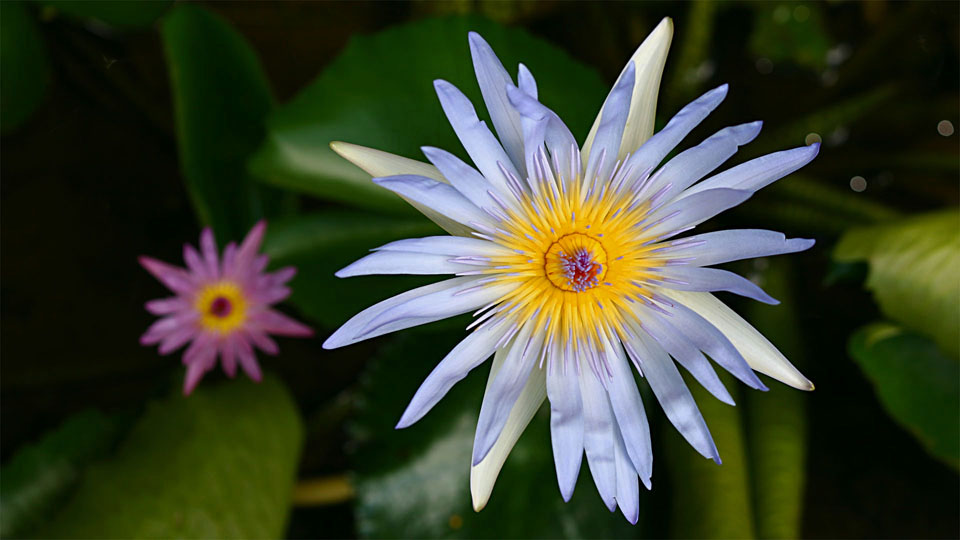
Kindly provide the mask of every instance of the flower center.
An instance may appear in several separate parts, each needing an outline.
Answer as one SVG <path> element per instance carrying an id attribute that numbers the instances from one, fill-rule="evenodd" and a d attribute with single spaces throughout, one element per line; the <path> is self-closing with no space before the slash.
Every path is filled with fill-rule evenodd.
<path id="1" fill-rule="evenodd" d="M 211 284 L 204 287 L 199 291 L 195 303 L 195 307 L 201 315 L 200 322 L 201 326 L 207 330 L 223 334 L 229 333 L 242 326 L 246 319 L 246 302 L 241 289 L 235 283 L 225 281 Z"/>
<path id="2" fill-rule="evenodd" d="M 601 243 L 592 237 L 582 233 L 574 233 L 563 236 L 553 243 L 548 250 L 545 257 L 545 272 L 547 277 L 553 285 L 562 290 L 572 292 L 582 292 L 597 286 L 606 273 L 607 255 Z"/>

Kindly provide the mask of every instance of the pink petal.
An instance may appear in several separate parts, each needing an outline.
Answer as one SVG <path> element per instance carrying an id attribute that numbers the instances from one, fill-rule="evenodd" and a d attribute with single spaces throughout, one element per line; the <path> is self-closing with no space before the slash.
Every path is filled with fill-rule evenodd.
<path id="1" fill-rule="evenodd" d="M 164 355 L 171 353 L 195 337 L 197 333 L 196 329 L 191 327 L 187 327 L 179 329 L 165 337 L 160 343 L 159 354 Z"/>
<path id="2" fill-rule="evenodd" d="M 258 255 L 255 259 L 251 269 L 253 273 L 258 274 L 262 272 L 267 266 L 269 262 L 269 257 L 266 255 Z"/>
<path id="3" fill-rule="evenodd" d="M 267 275 L 271 280 L 272 284 L 281 285 L 287 282 L 295 276 L 297 272 L 296 267 L 286 267 Z"/>
<path id="4" fill-rule="evenodd" d="M 257 315 L 254 319 L 254 324 L 262 330 L 271 334 L 300 337 L 305 337 L 312 336 L 314 332 L 311 328 L 275 310 L 269 309 Z"/>
<path id="5" fill-rule="evenodd" d="M 235 260 L 237 248 L 236 243 L 231 242 L 226 245 L 224 252 L 222 263 L 221 276 L 228 277 L 232 277 L 236 275 L 235 268 Z"/>
<path id="6" fill-rule="evenodd" d="M 237 346 L 235 341 L 236 337 L 232 336 L 222 341 L 220 349 L 222 367 L 228 377 L 232 378 L 236 375 L 237 361 L 237 355 L 236 357 Z"/>
<path id="7" fill-rule="evenodd" d="M 171 298 L 157 299 L 149 301 L 145 304 L 145 309 L 152 314 L 157 315 L 166 315 L 190 308 L 190 303 L 181 297 L 169 297 Z"/>
<path id="8" fill-rule="evenodd" d="M 254 353 L 249 343 L 243 339 L 239 339 L 235 342 L 238 346 L 237 353 L 242 368 L 252 380 L 258 382 L 262 379 L 262 375 Z"/>
<path id="9" fill-rule="evenodd" d="M 195 289 L 195 284 L 191 275 L 183 269 L 169 265 L 153 258 L 145 256 L 141 256 L 138 260 L 142 266 L 162 283 L 170 289 L 175 292 L 183 294 L 192 294 Z"/>
<path id="10" fill-rule="evenodd" d="M 202 280 L 207 280 L 213 277 L 209 275 L 206 267 L 199 253 L 192 245 L 185 243 L 183 249 L 183 256 L 189 270 L 198 278 Z"/>
<path id="11" fill-rule="evenodd" d="M 209 275 L 214 279 L 219 278 L 219 273 L 218 254 L 214 236 L 211 228 L 207 227 L 201 232 L 200 243 L 202 252 Z"/>
<path id="12" fill-rule="evenodd" d="M 205 365 L 210 369 L 215 365 L 216 355 L 217 350 L 216 343 L 216 337 L 209 333 L 200 333 L 186 350 L 183 355 L 183 363 L 187 365 L 198 363 Z"/>
<path id="13" fill-rule="evenodd" d="M 184 395 L 190 395 L 204 375 L 208 370 L 202 363 L 192 363 L 187 366 L 187 371 L 184 383 L 183 391 Z"/>
<path id="14" fill-rule="evenodd" d="M 256 254 L 259 250 L 263 239 L 266 227 L 266 220 L 261 220 L 254 225 L 243 241 L 237 253 L 237 264 L 245 267 L 250 266 Z"/>
<path id="15" fill-rule="evenodd" d="M 246 332 L 250 340 L 261 350 L 270 355 L 275 355 L 279 352 L 279 348 L 275 341 L 273 340 L 262 331 L 255 329 L 251 329 Z"/>
<path id="16" fill-rule="evenodd" d="M 196 319 L 195 313 L 186 313 L 177 315 L 165 317 L 153 323 L 141 337 L 139 342 L 143 345 L 151 345 L 172 334 L 183 329 L 192 329 L 194 320 Z"/>
<path id="17" fill-rule="evenodd" d="M 282 286 L 275 286 L 267 289 L 258 289 L 254 295 L 252 295 L 255 300 L 263 304 L 273 304 L 286 298 L 293 292 L 288 287 Z"/>

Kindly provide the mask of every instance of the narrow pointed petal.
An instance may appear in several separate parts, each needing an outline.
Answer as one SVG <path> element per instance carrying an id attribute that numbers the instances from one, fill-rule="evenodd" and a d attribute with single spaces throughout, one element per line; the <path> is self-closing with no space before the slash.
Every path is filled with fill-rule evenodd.
<path id="1" fill-rule="evenodd" d="M 519 397 L 540 355 L 540 347 L 543 340 L 542 336 L 533 335 L 533 324 L 526 324 L 507 347 L 509 352 L 493 383 L 486 389 L 480 411 L 473 450 L 473 465 L 479 464 L 485 457 L 499 437 L 516 401 Z"/>
<path id="2" fill-rule="evenodd" d="M 518 69 L 518 88 L 534 99 L 538 99 L 538 91 L 536 81 L 529 69 L 522 63 L 520 63 Z"/>
<path id="3" fill-rule="evenodd" d="M 673 266 L 663 268 L 659 273 L 670 281 L 663 283 L 663 287 L 685 291 L 706 292 L 726 291 L 772 305 L 776 305 L 780 302 L 773 298 L 754 283 L 743 277 L 730 271 L 713 268 L 690 266 Z"/>
<path id="4" fill-rule="evenodd" d="M 720 464 L 720 458 L 716 446 L 694 399 L 673 362 L 658 344 L 638 333 L 636 340 L 630 342 L 629 352 L 635 356 L 634 361 L 640 366 L 656 397 L 668 418 L 689 443 L 702 455 Z"/>
<path id="5" fill-rule="evenodd" d="M 576 140 L 569 129 L 556 113 L 525 92 L 515 87 L 507 87 L 507 93 L 511 103 L 518 111 L 525 120 L 541 125 L 542 132 L 537 132 L 542 135 L 542 141 L 552 154 L 556 156 L 561 168 L 558 172 L 568 181 L 581 171 L 570 171 L 571 152 L 577 148 Z M 525 152 L 535 152 L 540 144 L 539 137 L 533 136 L 532 128 L 527 128 L 532 131 L 525 134 Z"/>
<path id="6" fill-rule="evenodd" d="M 506 94 L 506 86 L 514 82 L 488 43 L 477 32 L 469 32 L 469 42 L 474 68 L 483 99 L 495 129 L 504 149 L 518 169 L 523 167 L 523 141 L 519 115 L 510 104 Z"/>
<path id="7" fill-rule="evenodd" d="M 654 212 L 645 221 L 650 223 L 649 229 L 642 231 L 642 236 L 651 238 L 665 239 L 697 225 L 724 211 L 739 205 L 750 197 L 752 193 L 748 191 L 725 189 L 716 189 L 703 192 L 674 201 Z"/>
<path id="8" fill-rule="evenodd" d="M 636 524 L 639 517 L 639 490 L 638 475 L 628 455 L 624 440 L 619 429 L 614 428 L 615 445 L 616 489 L 616 502 L 625 518 L 632 524 Z"/>
<path id="9" fill-rule="evenodd" d="M 262 378 L 262 373 L 254 352 L 249 342 L 244 339 L 239 339 L 236 341 L 237 347 L 237 357 L 242 368 L 249 377 L 256 382 L 260 382 Z"/>
<path id="10" fill-rule="evenodd" d="M 500 169 L 500 163 L 510 173 L 520 176 L 511 159 L 496 138 L 479 118 L 468 98 L 458 89 L 447 81 L 437 80 L 434 85 L 442 107 L 450 123 L 471 159 L 486 179 L 508 196 L 507 181 Z"/>
<path id="11" fill-rule="evenodd" d="M 438 282 L 410 290 L 380 302 L 362 311 L 350 319 L 329 337 L 322 346 L 326 349 L 331 349 L 345 346 L 386 333 L 393 330 L 388 329 L 361 336 L 360 332 L 373 319 L 389 309 L 408 301 L 443 291 L 447 291 L 463 287 L 468 284 L 476 284 L 478 278 L 461 277 Z M 423 323 L 412 322 L 409 326 L 404 327 L 414 326 Z"/>
<path id="12" fill-rule="evenodd" d="M 183 256 L 189 270 L 201 280 L 211 280 L 216 279 L 216 275 L 209 274 L 204 260 L 199 252 L 191 245 L 185 242 L 183 249 Z"/>
<path id="13" fill-rule="evenodd" d="M 814 390 L 814 385 L 805 377 L 758 331 L 731 309 L 711 294 L 700 292 L 687 292 L 675 290 L 663 290 L 664 294 L 694 311 L 710 323 L 726 336 L 752 368 L 795 388 L 803 390 Z"/>
<path id="14" fill-rule="evenodd" d="M 682 152 L 665 164 L 652 180 L 647 193 L 654 194 L 666 189 L 662 196 L 664 200 L 671 200 L 699 180 L 714 170 L 736 153 L 739 147 L 752 141 L 759 133 L 763 123 L 758 121 L 724 128 L 705 140 L 701 144 Z"/>
<path id="15" fill-rule="evenodd" d="M 514 252 L 496 243 L 476 238 L 441 236 L 404 239 L 388 243 L 375 249 L 375 251 L 392 251 L 453 256 L 487 257 L 502 256 L 512 256 Z"/>
<path id="16" fill-rule="evenodd" d="M 673 34 L 673 24 L 671 19 L 665 17 L 648 36 L 635 52 L 627 64 L 633 66 L 636 72 L 633 93 L 630 101 L 631 105 L 623 135 L 620 150 L 616 156 L 608 156 L 620 160 L 628 153 L 633 152 L 648 140 L 653 133 L 660 82 Z M 584 161 L 589 157 L 594 138 L 599 128 L 604 110 L 601 109 L 583 145 L 582 154 Z"/>
<path id="17" fill-rule="evenodd" d="M 712 232 L 688 237 L 681 240 L 677 246 L 668 248 L 658 254 L 664 258 L 671 259 L 681 259 L 692 258 L 690 264 L 698 266 L 708 266 L 745 259 L 778 255 L 803 251 L 814 245 L 815 240 L 797 238 L 787 239 L 783 233 L 773 231 L 753 229 L 735 229 Z"/>
<path id="18" fill-rule="evenodd" d="M 700 384 L 719 400 L 729 405 L 736 404 L 708 361 L 694 345 L 682 335 L 680 331 L 659 314 L 649 309 L 639 308 L 638 313 L 642 318 L 642 328 L 635 331 L 639 334 L 646 333 L 654 339 L 665 351 L 691 374 Z"/>
<path id="19" fill-rule="evenodd" d="M 448 184 L 440 182 L 424 177 L 404 175 L 381 178 L 375 178 L 374 182 L 409 199 L 431 210 L 437 214 L 468 227 L 469 223 L 473 222 L 491 225 L 490 217 L 483 212 L 453 187 Z"/>
<path id="20" fill-rule="evenodd" d="M 143 267 L 157 279 L 172 291 L 181 294 L 190 294 L 195 290 L 196 286 L 195 279 L 184 269 L 172 266 L 150 257 L 145 256 L 141 256 L 138 260 Z"/>
<path id="21" fill-rule="evenodd" d="M 331 149 L 375 178 L 402 175 L 413 175 L 426 177 L 441 182 L 448 182 L 435 166 L 389 153 L 358 145 L 336 141 L 330 144 Z M 471 229 L 413 201 L 404 199 L 429 219 L 451 234 L 459 236 L 470 235 Z"/>
<path id="22" fill-rule="evenodd" d="M 782 178 L 804 166 L 814 159 L 819 152 L 820 144 L 816 143 L 809 146 L 767 154 L 731 168 L 689 188 L 682 196 L 687 196 L 710 189 L 725 188 L 744 190 L 755 192 L 773 182 Z"/>
<path id="23" fill-rule="evenodd" d="M 584 434 L 583 415 L 578 376 L 575 365 L 561 365 L 562 357 L 556 353 L 548 362 L 547 377 L 547 393 L 550 403 L 550 415 L 551 441 L 559 487 L 564 501 L 569 501 L 572 496 L 581 467 L 584 450 Z"/>
<path id="24" fill-rule="evenodd" d="M 313 330 L 309 327 L 291 318 L 284 314 L 272 309 L 267 309 L 257 315 L 253 321 L 257 328 L 264 332 L 277 335 L 300 337 L 308 337 L 313 335 Z"/>
<path id="25" fill-rule="evenodd" d="M 452 262 L 450 255 L 441 255 L 394 251 L 376 251 L 358 260 L 335 273 L 336 276 L 342 278 L 365 275 L 409 274 L 414 275 L 429 275 L 452 274 L 477 269 L 475 266 Z"/>
<path id="26" fill-rule="evenodd" d="M 534 369 L 513 408 L 500 436 L 483 461 L 471 468 L 470 484 L 473 507 L 476 512 L 482 510 L 487 503 L 498 475 L 508 455 L 532 418 L 540 408 L 546 396 L 545 378 L 542 370 Z M 488 390 L 499 370 L 497 364 L 498 358 L 501 366 L 506 355 L 499 352 L 495 356 L 495 360 L 487 385 Z"/>
<path id="27" fill-rule="evenodd" d="M 479 208 L 494 208 L 496 203 L 489 194 L 489 190 L 495 189 L 491 183 L 473 168 L 452 154 L 439 148 L 427 147 L 420 148 L 426 156 L 443 174 L 447 182 L 454 186 L 459 192 Z"/>
<path id="28" fill-rule="evenodd" d="M 634 89 L 635 67 L 631 61 L 626 67 L 605 101 L 602 110 L 602 117 L 591 148 L 585 176 L 588 179 L 598 178 L 603 181 L 608 178 L 616 162 L 630 106 L 630 99 Z"/>
<path id="29" fill-rule="evenodd" d="M 419 420 L 439 402 L 455 384 L 464 378 L 468 373 L 494 354 L 496 345 L 507 329 L 506 325 L 486 326 L 474 331 L 458 344 L 436 367 L 421 384 L 397 425 L 397 429 L 406 428 Z"/>
<path id="30" fill-rule="evenodd" d="M 633 153 L 626 163 L 638 171 L 648 170 L 657 166 L 680 142 L 692 130 L 724 100 L 729 86 L 725 84 L 707 92 L 681 109 L 667 124 L 664 128 L 652 136 L 640 146 L 629 150 Z"/>
<path id="31" fill-rule="evenodd" d="M 213 278 L 219 277 L 219 259 L 215 240 L 213 232 L 210 227 L 206 227 L 202 232 L 200 238 L 200 245 L 204 260 L 207 270 L 207 274 Z"/>
<path id="32" fill-rule="evenodd" d="M 606 357 L 611 372 L 606 382 L 610 400 L 628 456 L 633 465 L 633 469 L 649 489 L 653 457 L 650 430 L 640 394 L 626 357 L 619 342 L 611 343 L 607 342 L 608 353 Z"/>
<path id="33" fill-rule="evenodd" d="M 616 490 L 615 439 L 616 421 L 605 389 L 591 368 L 583 365 L 579 379 L 583 406 L 584 432 L 584 445 L 590 471 L 602 500 L 611 512 L 616 509 Z"/>
<path id="34" fill-rule="evenodd" d="M 181 297 L 169 297 L 171 298 L 157 299 L 146 302 L 145 309 L 152 314 L 157 315 L 166 315 L 174 313 L 178 311 L 189 309 L 191 305 L 187 300 Z"/>

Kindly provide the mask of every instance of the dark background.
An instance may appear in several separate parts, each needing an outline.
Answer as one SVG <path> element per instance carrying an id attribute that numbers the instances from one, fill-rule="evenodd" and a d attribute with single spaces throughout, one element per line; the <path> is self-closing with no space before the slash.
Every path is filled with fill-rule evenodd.
<path id="1" fill-rule="evenodd" d="M 152 320 L 141 305 L 162 290 L 135 262 L 140 253 L 178 262 L 182 241 L 195 242 L 199 230 L 180 177 L 168 79 L 159 35 L 151 31 L 115 31 L 51 17 L 41 24 L 54 69 L 45 101 L 27 124 L 2 137 L 0 238 L 2 242 L 0 370 L 3 459 L 59 423 L 67 414 L 93 406 L 106 411 L 136 411 L 148 396 L 163 394 L 182 375 L 179 360 L 139 346 L 136 339 Z M 780 63 L 771 75 L 761 74 L 746 49 L 757 5 L 731 2 L 720 11 L 711 44 L 712 74 L 705 83 L 731 81 L 729 104 L 715 121 L 764 119 L 767 127 L 869 88 L 893 83 L 899 92 L 892 104 L 848 126 L 842 144 L 827 144 L 807 173 L 842 188 L 854 174 L 867 178 L 868 188 L 861 196 L 907 213 L 957 204 L 957 166 L 894 165 L 871 158 L 886 153 L 957 153 L 957 135 L 942 137 L 935 127 L 944 118 L 958 125 L 958 2 L 832 2 L 821 6 L 828 34 L 854 52 L 855 76 L 826 86 L 821 73 Z M 809 441 L 803 535 L 811 537 L 956 537 L 960 530 L 957 474 L 933 458 L 883 411 L 870 384 L 846 354 L 846 341 L 853 330 L 879 316 L 869 294 L 856 285 L 826 283 L 833 240 L 827 233 L 800 261 L 795 294 L 806 354 L 803 369 L 818 389 L 804 396 L 809 415 Z M 464 9 L 484 11 L 556 44 L 612 81 L 643 35 L 662 16 L 673 16 L 677 28 L 665 83 L 684 39 L 687 4 L 575 3 L 516 4 L 512 10 L 484 4 L 326 2 L 304 3 L 212 2 L 205 5 L 234 25 L 257 51 L 279 102 L 284 103 L 312 80 L 355 34 L 371 33 L 402 21 Z M 373 344 L 325 353 L 319 347 L 329 328 L 312 341 L 283 340 L 283 355 L 262 362 L 287 382 L 309 422 L 300 476 L 307 477 L 345 470 L 344 431 L 339 425 L 311 429 L 311 413 L 354 383 Z M 354 535 L 350 504 L 294 510 L 290 535 L 338 537 Z M 675 110 L 690 96 L 660 95 L 661 116 Z"/>

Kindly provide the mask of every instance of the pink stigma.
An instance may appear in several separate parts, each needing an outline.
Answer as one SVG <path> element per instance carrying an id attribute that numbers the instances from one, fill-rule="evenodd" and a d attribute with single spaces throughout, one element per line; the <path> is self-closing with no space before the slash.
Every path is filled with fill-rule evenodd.
<path id="1" fill-rule="evenodd" d="M 580 292 L 594 287 L 598 285 L 598 277 L 602 271 L 602 264 L 595 262 L 590 251 L 583 248 L 579 248 L 571 255 L 561 252 L 559 255 L 562 261 L 561 265 L 564 277 L 567 281 L 570 289 L 576 292 Z"/>
<path id="2" fill-rule="evenodd" d="M 210 304 L 209 313 L 217 317 L 223 318 L 229 315 L 232 310 L 232 303 L 226 298 L 221 296 L 214 299 L 214 301 Z"/>

